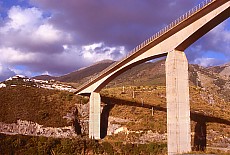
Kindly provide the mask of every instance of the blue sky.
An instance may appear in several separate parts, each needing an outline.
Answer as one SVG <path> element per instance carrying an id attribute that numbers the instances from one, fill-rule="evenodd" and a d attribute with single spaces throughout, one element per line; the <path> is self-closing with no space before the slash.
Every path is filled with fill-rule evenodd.
<path id="1" fill-rule="evenodd" d="M 122 0 L 99 0 L 101 1 L 90 0 L 0 0 L 0 63 L 0 81 L 16 74 L 21 74 L 29 76 L 33 76 L 43 74 L 47 74 L 55 76 L 62 75 L 92 64 L 98 61 L 105 59 L 119 60 L 126 55 L 129 51 L 183 14 L 202 1 L 202 0 L 187 1 L 183 0 L 156 0 L 152 1 L 144 0 L 140 1 Z M 194 63 L 205 66 L 220 65 L 230 61 L 230 20 L 228 19 L 219 25 L 187 49 L 186 54 L 190 63 Z"/>

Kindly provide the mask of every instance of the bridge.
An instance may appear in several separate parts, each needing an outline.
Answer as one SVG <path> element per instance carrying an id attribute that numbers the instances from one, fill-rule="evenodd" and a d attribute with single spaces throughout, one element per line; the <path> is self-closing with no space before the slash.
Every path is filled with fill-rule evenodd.
<path id="1" fill-rule="evenodd" d="M 190 116 L 189 90 L 188 75 L 188 62 L 184 50 L 212 29 L 225 20 L 230 17 L 230 0 L 206 0 L 193 8 L 145 41 L 132 50 L 125 58 L 113 64 L 81 86 L 77 89 L 76 94 L 83 95 L 85 94 L 90 95 L 90 104 L 89 127 L 89 138 L 100 139 L 100 119 L 101 111 L 100 106 L 101 100 L 99 92 L 104 87 L 112 80 L 124 72 L 137 65 L 156 58 L 167 56 L 165 64 L 166 68 L 166 89 L 167 111 L 167 136 L 168 154 L 177 154 L 191 151 L 191 139 Z"/>

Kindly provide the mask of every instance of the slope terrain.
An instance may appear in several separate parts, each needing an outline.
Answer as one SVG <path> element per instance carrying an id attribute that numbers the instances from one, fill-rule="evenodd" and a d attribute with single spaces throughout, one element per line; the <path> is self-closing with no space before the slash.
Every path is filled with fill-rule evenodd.
<path id="1" fill-rule="evenodd" d="M 44 75 L 33 77 L 34 79 L 43 80 L 51 80 L 51 79 L 62 82 L 75 83 L 77 83 L 77 86 L 85 82 L 90 79 L 91 76 L 95 75 L 95 74 L 100 72 L 106 68 L 113 63 L 115 62 L 110 60 L 109 60 L 105 60 L 96 63 L 88 67 L 82 68 L 78 70 L 77 70 L 65 75 L 57 77 L 53 77 L 48 75 Z"/>
<path id="2" fill-rule="evenodd" d="M 101 135 L 105 138 L 101 141 L 110 143 L 114 148 L 118 142 L 120 143 L 144 144 L 152 142 L 165 144 L 167 142 L 166 127 L 165 69 L 164 59 L 153 63 L 148 62 L 135 67 L 122 74 L 109 83 L 101 92 L 102 100 L 102 127 Z M 204 131 L 209 151 L 214 147 L 225 149 L 229 148 L 230 140 L 230 99 L 229 80 L 226 74 L 229 66 L 227 65 L 206 68 L 196 65 L 189 65 L 190 101 L 191 106 L 192 134 L 193 145 L 195 146 L 194 136 L 200 132 L 196 130 L 202 126 L 205 130 Z M 32 121 L 47 126 L 57 127 L 71 125 L 64 117 L 71 113 L 73 108 L 79 109 L 75 115 L 82 126 L 82 135 L 87 134 L 88 110 L 88 97 L 84 97 L 75 95 L 66 91 L 51 90 L 35 87 L 32 84 L 28 83 L 15 86 L 8 85 L 6 88 L 0 88 L 0 118 L 0 122 L 11 123 L 15 122 L 19 119 Z M 75 85 L 76 87 L 91 78 L 97 73 L 107 66 L 112 62 L 102 62 L 66 75 L 60 78 L 63 83 L 67 82 Z M 51 78 L 49 77 L 42 76 L 46 78 Z"/>
<path id="3" fill-rule="evenodd" d="M 77 101 L 76 97 L 70 93 L 57 91 L 53 90 L 49 90 L 41 88 L 26 87 L 20 86 L 15 86 L 17 87 L 12 87 L 0 89 L 0 101 L 1 105 L 0 112 L 0 122 L 12 123 L 17 121 L 19 119 L 32 121 L 47 126 L 53 126 L 57 127 L 62 126 L 66 126 L 67 124 L 66 120 L 63 118 L 67 113 L 70 109 Z"/>

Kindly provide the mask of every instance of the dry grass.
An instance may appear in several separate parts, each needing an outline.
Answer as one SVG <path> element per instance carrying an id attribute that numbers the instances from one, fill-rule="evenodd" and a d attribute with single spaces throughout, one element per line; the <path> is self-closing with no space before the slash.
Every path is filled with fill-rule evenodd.
<path id="1" fill-rule="evenodd" d="M 114 108 L 110 111 L 110 115 L 116 117 L 120 118 L 129 119 L 131 122 L 121 124 L 131 130 L 136 131 L 140 130 L 144 131 L 151 130 L 154 132 L 165 133 L 167 132 L 166 125 L 166 109 L 165 86 L 144 86 L 130 86 L 123 89 L 123 87 L 109 88 L 103 90 L 101 94 L 110 98 L 109 104 L 115 104 Z M 224 101 L 218 96 L 202 89 L 191 85 L 190 90 L 191 123 L 192 132 L 194 132 L 196 123 L 200 121 L 205 121 L 207 126 L 207 136 L 216 136 L 217 137 L 225 136 L 230 137 L 230 110 L 229 103 Z M 210 141 L 209 138 L 207 142 L 209 146 L 210 145 L 217 142 L 221 142 L 221 138 L 216 138 L 216 141 Z M 219 133 L 217 135 L 212 135 L 212 131 Z M 133 99 L 133 91 L 135 95 Z"/>
<path id="2" fill-rule="evenodd" d="M 12 123 L 19 119 L 25 120 L 29 120 L 41 124 L 45 126 L 52 126 L 56 127 L 68 125 L 66 120 L 62 118 L 72 109 L 76 103 L 80 102 L 81 97 L 77 96 L 72 93 L 64 92 L 53 90 L 41 89 L 43 88 L 29 87 L 18 86 L 16 87 L 9 87 L 0 89 L 0 122 Z"/>

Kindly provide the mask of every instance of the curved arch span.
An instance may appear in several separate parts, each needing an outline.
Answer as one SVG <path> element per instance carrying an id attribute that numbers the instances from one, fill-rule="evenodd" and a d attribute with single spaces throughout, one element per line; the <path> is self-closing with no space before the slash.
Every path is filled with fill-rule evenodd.
<path id="1" fill-rule="evenodd" d="M 192 44 L 216 26 L 225 20 L 230 16 L 230 0 L 210 0 L 210 2 L 201 7 L 196 7 L 194 13 L 193 10 L 188 13 L 171 24 L 157 33 L 149 39 L 145 41 L 134 49 L 129 56 L 107 68 L 94 78 L 90 81 L 82 85 L 78 89 L 75 93 L 80 94 L 85 94 L 93 92 L 98 92 L 108 83 L 116 77 L 122 73 L 135 66 L 152 59 L 167 55 L 168 52 L 175 50 L 183 51 Z"/>

